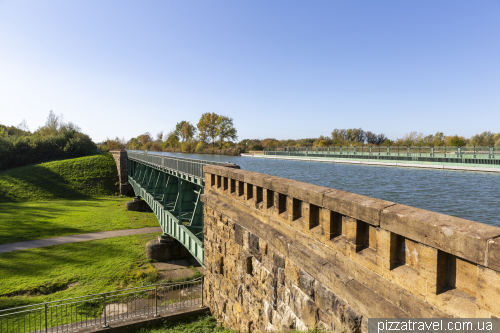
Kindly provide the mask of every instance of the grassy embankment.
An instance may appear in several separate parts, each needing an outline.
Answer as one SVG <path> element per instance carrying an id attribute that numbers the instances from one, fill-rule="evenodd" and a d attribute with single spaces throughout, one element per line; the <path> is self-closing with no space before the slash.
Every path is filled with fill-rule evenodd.
<path id="1" fill-rule="evenodd" d="M 91 232 L 159 226 L 154 213 L 129 212 L 125 210 L 125 202 L 131 199 L 118 196 L 116 166 L 110 154 L 100 154 L 87 157 L 64 160 L 17 168 L 0 172 L 0 244 Z M 0 254 L 0 309 L 15 306 L 72 297 L 153 283 L 159 279 L 159 274 L 145 257 L 144 245 L 160 234 L 145 234 L 46 247 Z"/>

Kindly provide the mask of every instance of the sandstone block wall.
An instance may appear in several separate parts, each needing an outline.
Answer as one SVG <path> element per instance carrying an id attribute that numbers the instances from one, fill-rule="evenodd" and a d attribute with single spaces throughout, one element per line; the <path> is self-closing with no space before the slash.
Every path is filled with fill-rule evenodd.
<path id="1" fill-rule="evenodd" d="M 133 195 L 133 191 L 132 188 L 128 182 L 128 172 L 127 153 L 124 149 L 123 151 L 111 151 L 114 159 L 117 166 L 119 181 L 119 188 L 120 194 L 125 195 Z"/>
<path id="2" fill-rule="evenodd" d="M 293 328 L 304 329 L 319 325 L 331 330 L 342 332 L 366 332 L 368 318 L 395 318 L 468 317 L 493 318 L 500 316 L 500 228 L 382 200 L 277 177 L 219 166 L 205 166 L 204 222 L 205 266 L 205 300 L 215 317 L 227 327 L 247 331 L 278 331 Z"/>

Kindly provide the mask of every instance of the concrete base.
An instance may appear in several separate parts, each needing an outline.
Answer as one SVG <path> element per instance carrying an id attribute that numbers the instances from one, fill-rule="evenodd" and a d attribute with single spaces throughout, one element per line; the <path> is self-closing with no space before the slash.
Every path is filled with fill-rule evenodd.
<path id="1" fill-rule="evenodd" d="M 130 201 L 126 202 L 126 210 L 131 211 L 148 212 L 152 212 L 151 208 L 149 206 L 146 201 L 143 200 L 139 197 L 135 197 L 133 201 Z"/>
<path id="2" fill-rule="evenodd" d="M 176 259 L 192 258 L 192 254 L 179 242 L 175 239 L 171 237 L 160 236 L 159 238 L 148 242 L 146 246 L 146 257 L 149 259 L 153 259 L 159 261 L 166 261 Z"/>

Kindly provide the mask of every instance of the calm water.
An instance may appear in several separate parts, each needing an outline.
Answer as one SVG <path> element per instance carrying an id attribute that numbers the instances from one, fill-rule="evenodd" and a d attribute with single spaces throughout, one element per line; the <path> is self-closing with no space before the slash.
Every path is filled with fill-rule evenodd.
<path id="1" fill-rule="evenodd" d="M 455 171 L 361 165 L 281 160 L 234 156 L 162 153 L 166 155 L 189 158 L 217 161 L 229 162 L 239 165 L 242 169 L 296 180 L 386 200 L 493 225 L 500 227 L 500 174 L 496 173 Z"/>

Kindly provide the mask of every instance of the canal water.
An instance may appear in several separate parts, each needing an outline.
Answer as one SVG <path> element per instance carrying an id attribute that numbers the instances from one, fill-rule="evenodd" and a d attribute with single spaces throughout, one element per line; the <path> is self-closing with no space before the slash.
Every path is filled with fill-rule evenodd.
<path id="1" fill-rule="evenodd" d="M 458 217 L 488 224 L 500 227 L 500 173 L 441 170 L 379 166 L 301 161 L 282 160 L 235 156 L 168 153 L 160 153 L 165 155 L 222 162 L 229 162 L 239 165 L 242 169 L 291 179 L 386 200 Z"/>

